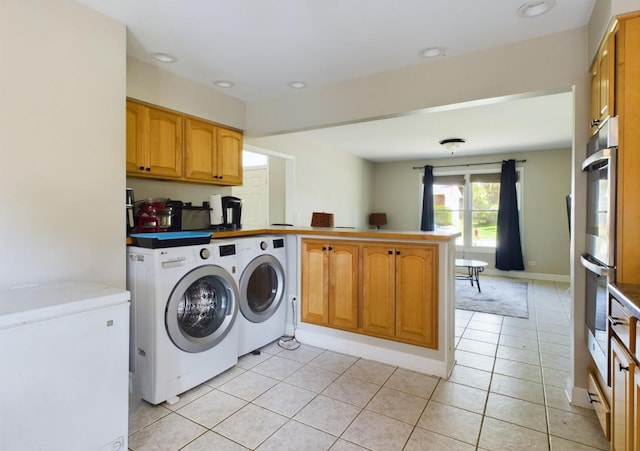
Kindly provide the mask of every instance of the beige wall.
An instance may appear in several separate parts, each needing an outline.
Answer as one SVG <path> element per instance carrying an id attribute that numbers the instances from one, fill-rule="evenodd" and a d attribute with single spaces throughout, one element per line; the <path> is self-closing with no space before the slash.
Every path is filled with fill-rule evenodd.
<path id="1" fill-rule="evenodd" d="M 570 276 L 570 248 L 565 199 L 571 188 L 571 149 L 560 149 L 508 154 L 490 155 L 479 157 L 466 157 L 377 164 L 375 168 L 375 209 L 387 212 L 390 230 L 419 230 L 420 213 L 421 170 L 412 169 L 429 164 L 433 166 L 459 164 L 493 162 L 511 158 L 518 160 L 526 159 L 526 163 L 518 164 L 523 170 L 521 215 L 522 231 L 522 248 L 527 272 L 549 275 Z M 488 254 L 466 252 L 463 256 L 488 261 L 491 269 L 495 261 L 494 253 Z M 474 169 L 500 169 L 500 164 L 486 166 L 447 168 L 446 171 Z M 536 266 L 529 266 L 528 261 L 536 261 Z"/>
<path id="2" fill-rule="evenodd" d="M 72 0 L 0 1 L 0 54 L 3 60 L 0 75 L 0 148 L 3 172 L 0 182 L 4 211 L 0 218 L 0 288 L 36 283 L 43 284 L 68 280 L 89 280 L 125 289 L 125 229 L 124 216 L 125 160 L 125 139 L 124 120 L 126 31 L 124 26 L 89 9 Z"/>

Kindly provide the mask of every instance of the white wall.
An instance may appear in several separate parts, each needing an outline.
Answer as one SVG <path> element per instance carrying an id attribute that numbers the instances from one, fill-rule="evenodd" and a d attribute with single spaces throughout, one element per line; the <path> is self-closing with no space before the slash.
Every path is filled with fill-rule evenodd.
<path id="1" fill-rule="evenodd" d="M 0 191 L 3 197 L 3 213 L 0 217 L 0 288 L 35 283 L 47 283 L 74 279 L 93 281 L 121 288 L 125 288 L 125 239 L 124 204 L 125 182 L 125 69 L 126 27 L 71 0 L 5 0 L 0 3 L 0 54 L 3 60 L 0 75 L 0 151 L 3 173 L 0 179 Z"/>
<path id="2" fill-rule="evenodd" d="M 339 227 L 347 227 L 366 228 L 369 213 L 373 204 L 373 164 L 358 158 L 307 141 L 299 137 L 283 136 L 274 136 L 256 139 L 245 139 L 248 144 L 295 156 L 295 186 L 294 225 L 301 226 L 310 226 L 312 212 L 325 212 L 334 214 L 334 226 Z"/>
<path id="3" fill-rule="evenodd" d="M 511 158 L 518 160 L 526 159 L 526 163 L 518 163 L 524 170 L 523 176 L 521 213 L 522 231 L 522 247 L 527 272 L 557 275 L 569 277 L 570 271 L 570 247 L 565 198 L 571 189 L 571 149 L 558 149 L 493 155 L 375 164 L 375 209 L 387 212 L 389 229 L 398 230 L 418 230 L 420 221 L 420 183 L 422 171 L 412 169 L 429 164 L 435 166 L 473 163 L 496 162 Z M 467 253 L 463 254 L 467 258 L 475 258 L 489 262 L 489 268 L 493 267 L 496 253 L 486 254 Z M 447 171 L 474 169 L 500 169 L 500 164 L 467 168 L 463 166 L 456 168 L 446 168 Z M 536 267 L 529 266 L 528 261 L 536 261 Z"/>

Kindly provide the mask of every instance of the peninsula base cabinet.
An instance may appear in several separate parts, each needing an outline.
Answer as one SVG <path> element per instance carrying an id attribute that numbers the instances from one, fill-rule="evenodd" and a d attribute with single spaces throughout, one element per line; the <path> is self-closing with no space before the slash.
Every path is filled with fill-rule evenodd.
<path id="1" fill-rule="evenodd" d="M 437 349 L 438 289 L 438 244 L 404 244 L 361 241 L 337 241 L 330 242 L 314 239 L 302 239 L 301 272 L 302 321 L 396 341 Z"/>

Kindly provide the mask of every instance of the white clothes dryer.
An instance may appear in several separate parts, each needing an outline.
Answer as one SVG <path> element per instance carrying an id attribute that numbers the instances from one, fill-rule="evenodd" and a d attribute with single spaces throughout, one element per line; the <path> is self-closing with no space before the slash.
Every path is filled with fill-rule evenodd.
<path id="1" fill-rule="evenodd" d="M 286 324 L 286 305 L 285 296 L 287 279 L 285 271 L 286 265 L 286 258 L 285 239 L 281 236 L 256 236 L 238 239 L 240 276 L 239 283 L 240 296 L 238 322 L 239 341 L 238 356 L 244 355 L 270 343 L 284 335 Z"/>
<path id="2" fill-rule="evenodd" d="M 225 371 L 237 363 L 238 335 L 237 323 L 239 298 L 236 275 L 238 262 L 235 243 L 212 244 L 156 249 L 129 246 L 128 257 L 127 285 L 131 294 L 131 314 L 130 369 L 139 388 L 143 399 L 155 405 L 164 401 L 175 404 L 178 395 Z"/>

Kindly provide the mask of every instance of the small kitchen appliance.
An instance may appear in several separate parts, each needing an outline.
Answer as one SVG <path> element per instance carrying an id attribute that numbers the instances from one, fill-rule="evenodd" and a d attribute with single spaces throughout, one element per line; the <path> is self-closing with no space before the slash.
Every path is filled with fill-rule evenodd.
<path id="1" fill-rule="evenodd" d="M 230 230 L 237 229 L 241 229 L 241 219 L 242 199 L 232 196 L 225 196 L 221 198 L 223 217 L 223 221 L 225 228 Z"/>
<path id="2" fill-rule="evenodd" d="M 174 222 L 175 207 L 171 205 L 171 200 L 167 198 L 153 198 L 135 202 L 134 210 L 134 214 L 137 224 L 138 232 L 144 233 L 147 232 L 159 232 L 171 230 Z"/>

